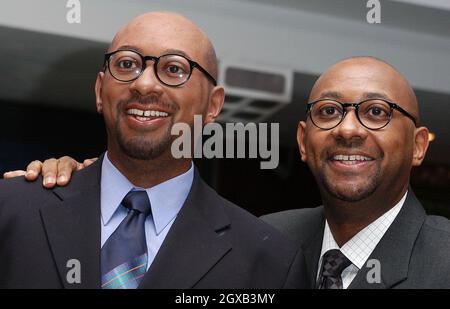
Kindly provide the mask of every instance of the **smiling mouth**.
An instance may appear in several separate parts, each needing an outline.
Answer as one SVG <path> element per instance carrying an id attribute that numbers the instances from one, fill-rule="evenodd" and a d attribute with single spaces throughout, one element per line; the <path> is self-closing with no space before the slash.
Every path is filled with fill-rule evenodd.
<path id="1" fill-rule="evenodd" d="M 155 110 L 144 110 L 133 108 L 131 108 L 126 110 L 126 114 L 131 116 L 140 121 L 149 121 L 155 119 L 168 117 L 169 115 L 167 112 Z"/>
<path id="2" fill-rule="evenodd" d="M 329 159 L 332 161 L 338 162 L 347 165 L 354 165 L 363 163 L 371 161 L 374 161 L 374 159 L 370 157 L 362 155 L 348 155 L 338 154 L 333 156 Z"/>

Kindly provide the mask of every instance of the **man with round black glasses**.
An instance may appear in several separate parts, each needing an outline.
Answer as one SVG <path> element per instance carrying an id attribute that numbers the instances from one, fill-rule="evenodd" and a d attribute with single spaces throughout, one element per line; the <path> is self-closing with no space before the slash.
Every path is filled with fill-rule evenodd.
<path id="1" fill-rule="evenodd" d="M 383 61 L 372 57 L 355 57 L 336 63 L 317 80 L 310 94 L 306 120 L 299 123 L 297 138 L 302 160 L 308 164 L 317 181 L 324 205 L 316 208 L 293 210 L 267 215 L 263 219 L 287 234 L 300 245 L 305 255 L 310 288 L 330 289 L 357 288 L 450 288 L 450 222 L 442 217 L 428 216 L 409 185 L 411 167 L 422 164 L 428 145 L 428 130 L 420 125 L 418 104 L 414 92 L 404 77 L 390 65 Z M 35 180 L 38 173 L 53 175 L 64 173 L 65 179 L 57 185 L 66 184 L 72 170 L 91 164 L 91 159 L 81 164 L 68 157 L 63 157 L 59 166 L 55 160 L 31 163 L 27 169 L 35 174 L 26 176 L 30 180 Z M 54 187 L 56 180 L 46 185 Z M 24 173 L 19 170 L 12 175 Z"/>
<path id="2" fill-rule="evenodd" d="M 383 61 L 370 57 L 356 57 L 341 61 L 334 65 L 317 80 L 310 94 L 310 101 L 307 105 L 307 119 L 299 123 L 297 137 L 302 161 L 307 163 L 316 179 L 324 205 L 309 209 L 293 210 L 267 215 L 264 219 L 297 240 L 304 250 L 310 279 L 310 287 L 322 289 L 373 288 L 450 288 L 450 223 L 446 218 L 427 215 L 409 185 L 410 169 L 421 164 L 428 146 L 428 129 L 419 126 L 419 110 L 415 94 L 405 78 L 390 65 Z"/>
<path id="3" fill-rule="evenodd" d="M 416 119 L 406 111 L 398 105 L 383 99 L 377 98 L 375 99 L 366 99 L 358 103 L 342 103 L 336 100 L 328 99 L 321 99 L 307 104 L 307 113 L 312 123 L 319 128 L 326 130 L 332 129 L 339 125 L 347 114 L 347 108 L 354 107 L 357 119 L 361 124 L 368 129 L 375 130 L 379 130 L 388 125 L 392 117 L 394 109 L 397 110 L 413 121 L 414 125 L 418 125 Z"/>
<path id="4" fill-rule="evenodd" d="M 74 175 L 69 185 L 51 190 L 43 189 L 40 183 L 30 183 L 21 178 L 0 182 L 0 288 L 93 288 L 116 289 L 152 288 L 264 288 L 301 287 L 305 277 L 303 256 L 296 246 L 271 226 L 221 197 L 202 180 L 189 158 L 175 159 L 171 153 L 171 145 L 176 136 L 170 135 L 173 124 L 183 122 L 193 126 L 194 115 L 202 115 L 205 124 L 213 122 L 221 110 L 224 100 L 224 89 L 216 83 L 217 61 L 213 46 L 203 32 L 189 20 L 173 13 L 159 12 L 144 14 L 134 19 L 117 33 L 105 57 L 104 68 L 98 74 L 95 86 L 97 111 L 103 115 L 107 131 L 107 152 L 93 164 Z"/>
<path id="5" fill-rule="evenodd" d="M 211 82 L 214 86 L 218 86 L 216 80 L 200 65 L 196 62 L 191 60 L 186 57 L 184 52 L 172 50 L 168 53 L 158 57 L 154 56 L 143 56 L 138 51 L 131 49 L 120 49 L 106 54 L 105 55 L 105 65 L 112 76 L 116 79 L 123 82 L 131 82 L 140 77 L 147 67 L 147 61 L 153 61 L 153 71 L 160 82 L 167 86 L 175 87 L 180 86 L 187 82 L 191 76 L 193 69 L 196 68 L 204 74 Z"/>

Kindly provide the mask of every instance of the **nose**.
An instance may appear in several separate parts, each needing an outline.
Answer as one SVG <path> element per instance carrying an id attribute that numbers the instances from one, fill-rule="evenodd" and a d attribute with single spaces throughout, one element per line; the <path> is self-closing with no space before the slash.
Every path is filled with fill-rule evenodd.
<path id="1" fill-rule="evenodd" d="M 156 75 L 156 73 L 154 70 L 153 62 L 150 60 L 142 73 L 137 79 L 132 82 L 130 86 L 130 91 L 138 92 L 141 96 L 156 95 L 162 95 L 163 88 Z"/>
<path id="2" fill-rule="evenodd" d="M 368 131 L 359 121 L 357 117 L 356 110 L 355 108 L 347 108 L 347 111 L 345 115 L 340 124 L 331 130 L 331 133 L 335 138 L 347 140 L 359 139 L 363 140 L 367 137 Z"/>

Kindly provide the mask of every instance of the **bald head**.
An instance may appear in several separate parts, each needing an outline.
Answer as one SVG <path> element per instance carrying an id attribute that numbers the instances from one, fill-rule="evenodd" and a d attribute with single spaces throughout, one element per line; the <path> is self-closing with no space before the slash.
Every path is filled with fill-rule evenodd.
<path id="1" fill-rule="evenodd" d="M 334 99 L 339 99 L 348 102 L 354 102 L 359 101 L 379 95 L 378 98 L 383 98 L 398 104 L 419 120 L 419 110 L 416 96 L 412 88 L 404 76 L 388 63 L 380 59 L 368 56 L 360 56 L 345 59 L 336 63 L 320 76 L 314 85 L 310 95 L 310 101 L 314 101 L 332 94 Z"/>
<path id="2" fill-rule="evenodd" d="M 182 15 L 170 12 L 150 12 L 137 16 L 120 30 L 116 34 L 109 48 L 109 52 L 115 50 L 123 46 L 130 46 L 139 45 L 134 42 L 149 40 L 154 42 L 158 41 L 158 46 L 155 46 L 156 53 L 156 47 L 162 51 L 164 50 L 179 49 L 185 51 L 190 58 L 198 62 L 217 80 L 217 59 L 214 47 L 209 39 L 201 29 L 191 21 Z"/>
<path id="3" fill-rule="evenodd" d="M 320 103 L 311 105 L 307 119 L 299 123 L 297 137 L 302 159 L 308 164 L 318 183 L 324 203 L 336 220 L 346 221 L 350 223 L 360 221 L 365 226 L 374 221 L 389 209 L 398 203 L 408 189 L 411 167 L 422 164 L 428 145 L 428 129 L 417 125 L 419 111 L 415 94 L 407 81 L 392 65 L 373 57 L 355 57 L 340 61 L 329 68 L 316 82 L 310 94 L 310 102 L 324 100 Z M 348 106 L 341 107 L 329 101 L 344 103 L 370 102 L 356 108 Z M 376 100 L 381 100 L 397 103 L 397 108 L 390 105 L 392 112 L 382 103 Z M 341 239 L 341 243 L 345 243 L 349 239 Z"/>

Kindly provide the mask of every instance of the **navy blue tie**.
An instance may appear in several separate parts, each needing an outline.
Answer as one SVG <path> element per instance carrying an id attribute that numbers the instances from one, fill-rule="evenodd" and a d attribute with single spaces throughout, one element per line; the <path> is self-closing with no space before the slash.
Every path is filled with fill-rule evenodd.
<path id="1" fill-rule="evenodd" d="M 101 258 L 102 288 L 107 289 L 130 289 L 137 288 L 145 273 L 147 268 L 147 249 L 145 233 L 145 222 L 146 218 L 151 212 L 150 202 L 146 191 L 130 191 L 122 201 L 122 205 L 129 209 L 128 214 L 109 238 L 101 249 Z"/>

